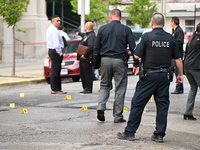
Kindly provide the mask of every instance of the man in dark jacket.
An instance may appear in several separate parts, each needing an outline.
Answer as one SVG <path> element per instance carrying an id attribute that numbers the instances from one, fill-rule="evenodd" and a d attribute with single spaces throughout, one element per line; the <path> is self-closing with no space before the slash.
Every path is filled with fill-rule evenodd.
<path id="1" fill-rule="evenodd" d="M 171 23 L 170 21 L 172 29 L 172 34 L 175 38 L 179 49 L 180 55 L 181 53 L 181 58 L 183 58 L 183 53 L 184 53 L 183 49 L 184 39 L 184 33 L 182 29 L 179 25 L 179 18 L 175 16 L 171 18 Z M 182 94 L 184 92 L 183 83 L 179 84 L 177 84 L 176 87 L 175 91 L 170 94 Z M 177 78 L 178 73 L 176 67 L 175 69 L 175 74 Z M 173 62 L 172 60 L 172 65 L 176 66 L 175 65 L 174 60 Z"/>
<path id="2" fill-rule="evenodd" d="M 89 57 L 93 54 L 93 50 L 95 38 L 95 32 L 93 30 L 93 23 L 91 22 L 87 22 L 85 25 L 85 29 L 86 33 L 82 33 L 78 32 L 77 35 L 80 35 L 82 37 L 82 41 L 81 44 L 88 47 L 85 54 L 80 57 L 80 74 L 83 90 L 83 91 L 79 93 L 81 93 L 85 94 L 88 93 L 92 93 L 93 85 L 93 70 L 92 57 Z"/>

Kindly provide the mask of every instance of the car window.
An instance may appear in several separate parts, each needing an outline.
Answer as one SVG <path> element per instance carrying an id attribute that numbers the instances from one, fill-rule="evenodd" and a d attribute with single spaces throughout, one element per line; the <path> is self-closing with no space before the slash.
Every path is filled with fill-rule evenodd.
<path id="1" fill-rule="evenodd" d="M 136 44 L 138 42 L 142 34 L 142 32 L 133 32 L 133 36 L 135 41 L 136 41 Z"/>
<path id="2" fill-rule="evenodd" d="M 80 43 L 80 41 L 75 41 L 71 42 L 68 42 L 68 46 L 62 51 L 65 53 L 70 53 L 77 52 L 78 46 Z"/>

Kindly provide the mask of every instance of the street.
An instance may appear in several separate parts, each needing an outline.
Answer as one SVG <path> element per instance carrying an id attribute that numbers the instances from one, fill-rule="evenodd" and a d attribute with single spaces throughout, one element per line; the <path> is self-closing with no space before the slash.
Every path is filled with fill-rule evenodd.
<path id="1" fill-rule="evenodd" d="M 79 93 L 82 89 L 81 82 L 73 82 L 66 80 L 62 82 L 63 90 L 64 91 L 68 92 L 67 95 L 50 95 L 50 85 L 44 83 L 32 84 L 0 87 L 0 150 L 40 150 L 44 149 L 53 150 L 72 150 L 76 149 L 91 150 L 101 150 L 103 149 L 108 150 L 112 149 L 119 150 L 123 149 L 127 150 L 132 149 L 146 149 L 151 150 L 160 149 L 169 150 L 178 149 L 189 150 L 187 149 L 195 150 L 200 149 L 200 131 L 199 127 L 200 121 L 200 96 L 198 92 L 195 105 L 194 115 L 197 117 L 197 121 L 193 121 L 183 120 L 183 115 L 187 97 L 189 90 L 189 85 L 185 79 L 184 85 L 186 93 L 178 95 L 170 95 L 170 99 L 171 101 L 169 113 L 167 133 L 163 143 L 154 143 L 150 138 L 155 128 L 155 110 L 156 110 L 154 102 L 149 102 L 146 107 L 146 113 L 143 114 L 141 125 L 136 134 L 137 141 L 126 141 L 117 139 L 116 134 L 119 132 L 123 132 L 126 123 L 121 123 L 115 124 L 113 121 L 112 108 L 114 97 L 114 88 L 111 92 L 105 113 L 106 121 L 104 122 L 99 122 L 96 118 L 96 112 L 95 108 L 97 107 L 98 92 L 100 85 L 100 80 L 94 82 L 93 94 L 80 95 Z M 138 76 L 129 75 L 127 92 L 126 95 L 125 105 L 129 110 L 131 101 L 135 88 Z M 124 112 L 124 118 L 128 121 L 129 112 Z M 173 91 L 175 87 L 175 83 L 172 83 L 170 87 L 170 91 Z M 15 104 L 15 107 L 11 108 L 9 104 Z M 21 113 L 25 110 L 25 113 Z"/>

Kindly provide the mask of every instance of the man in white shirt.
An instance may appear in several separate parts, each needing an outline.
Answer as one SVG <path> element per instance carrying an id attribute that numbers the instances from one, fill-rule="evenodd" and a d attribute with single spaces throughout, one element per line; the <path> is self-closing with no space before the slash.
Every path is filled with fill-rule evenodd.
<path id="1" fill-rule="evenodd" d="M 70 40 L 70 39 L 66 32 L 64 32 L 64 29 L 66 29 L 62 26 L 60 26 L 59 29 L 59 31 L 62 37 L 63 36 L 66 40 Z"/>
<path id="2" fill-rule="evenodd" d="M 51 94 L 66 94 L 62 91 L 60 74 L 61 68 L 61 63 L 63 58 L 63 54 L 62 50 L 64 46 L 63 47 L 62 38 L 59 32 L 58 28 L 60 25 L 60 17 L 56 15 L 51 17 L 51 24 L 48 28 L 46 34 L 46 38 L 47 42 L 48 54 L 52 61 L 51 66 L 51 75 L 50 79 L 51 91 L 52 89 Z"/>

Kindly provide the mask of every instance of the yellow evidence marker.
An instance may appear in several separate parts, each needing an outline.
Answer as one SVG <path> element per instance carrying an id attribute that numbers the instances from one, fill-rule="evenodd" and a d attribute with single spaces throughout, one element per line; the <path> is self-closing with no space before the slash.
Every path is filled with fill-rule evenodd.
<path id="1" fill-rule="evenodd" d="M 67 99 L 71 100 L 71 95 L 66 95 L 65 99 Z"/>
<path id="2" fill-rule="evenodd" d="M 20 113 L 28 113 L 28 110 L 26 109 L 22 109 L 22 112 Z"/>
<path id="3" fill-rule="evenodd" d="M 123 110 L 123 112 L 129 112 L 129 111 L 128 107 L 124 107 Z"/>
<path id="4" fill-rule="evenodd" d="M 15 103 L 10 103 L 10 108 L 15 108 Z"/>
<path id="5" fill-rule="evenodd" d="M 89 108 L 85 105 L 83 105 L 81 109 L 83 110 L 87 110 Z"/>
<path id="6" fill-rule="evenodd" d="M 25 93 L 20 93 L 20 97 L 25 97 Z"/>

